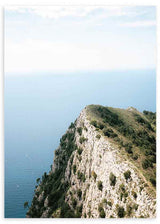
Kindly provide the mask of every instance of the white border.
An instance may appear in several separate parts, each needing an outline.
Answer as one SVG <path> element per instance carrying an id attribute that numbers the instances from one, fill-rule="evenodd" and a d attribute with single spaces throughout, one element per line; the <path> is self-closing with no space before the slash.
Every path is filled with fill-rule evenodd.
<path id="1" fill-rule="evenodd" d="M 159 204 L 160 198 L 160 192 L 159 185 L 160 175 L 158 171 L 157 178 L 157 219 L 82 219 L 40 219 L 4 219 L 4 160 L 4 114 L 3 85 L 4 80 L 3 75 L 3 40 L 4 42 L 3 35 L 3 7 L 6 6 L 19 5 L 26 6 L 39 5 L 37 6 L 50 5 L 92 5 L 114 5 L 112 6 L 125 5 L 131 6 L 140 5 L 153 5 L 157 6 L 157 166 L 157 171 L 160 170 L 160 163 L 158 149 L 160 145 L 160 138 L 158 138 L 160 134 L 160 129 L 159 125 L 160 121 L 159 119 L 160 105 L 160 90 L 158 90 L 160 87 L 160 76 L 159 78 L 160 70 L 160 60 L 158 60 L 160 53 L 160 1 L 152 0 L 68 0 L 64 1 L 60 0 L 17 0 L 1 0 L 0 5 L 1 8 L 0 13 L 0 49 L 2 49 L 1 53 L 0 66 L 1 73 L 0 78 L 0 153 L 1 151 L 0 159 L 0 163 L 1 167 L 0 172 L 0 200 L 1 198 L 0 205 L 0 223 L 11 223 L 9 222 L 16 223 L 31 223 L 36 222 L 40 224 L 45 222 L 46 223 L 54 222 L 59 223 L 67 223 L 65 222 L 71 223 L 75 222 L 80 223 L 110 223 L 118 223 L 116 222 L 123 223 L 141 223 L 139 222 L 146 223 L 160 223 L 160 208 Z"/>

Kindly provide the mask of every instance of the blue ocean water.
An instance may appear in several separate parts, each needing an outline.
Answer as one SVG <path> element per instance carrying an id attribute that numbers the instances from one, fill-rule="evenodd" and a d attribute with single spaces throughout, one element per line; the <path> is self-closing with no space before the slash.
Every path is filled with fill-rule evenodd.
<path id="1" fill-rule="evenodd" d="M 141 111 L 145 110 L 156 111 L 156 75 L 155 70 L 149 70 L 145 71 L 84 72 L 65 74 L 37 74 L 26 76 L 6 75 L 5 80 L 5 90 L 4 94 L 5 100 L 5 174 L 5 218 L 21 218 L 25 217 L 26 210 L 22 207 L 25 201 L 29 201 L 30 205 L 34 192 L 34 188 L 36 184 L 36 179 L 41 176 L 46 171 L 48 172 L 53 161 L 53 152 L 58 146 L 60 137 L 62 136 L 72 121 L 76 119 L 82 109 L 89 104 L 100 104 L 105 106 L 109 106 L 121 108 L 125 108 L 132 106 Z"/>

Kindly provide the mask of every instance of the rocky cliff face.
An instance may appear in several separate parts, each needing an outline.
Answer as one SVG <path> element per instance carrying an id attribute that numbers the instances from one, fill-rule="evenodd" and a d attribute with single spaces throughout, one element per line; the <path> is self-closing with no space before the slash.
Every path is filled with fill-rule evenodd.
<path id="1" fill-rule="evenodd" d="M 62 137 L 60 146 L 55 153 L 54 163 L 49 174 L 44 175 L 41 182 L 35 191 L 35 195 L 31 206 L 26 217 L 65 217 L 100 218 L 137 217 L 148 217 L 152 218 L 156 216 L 156 206 L 155 189 L 149 181 L 145 177 L 141 171 L 132 160 L 128 158 L 128 153 L 124 152 L 121 146 L 114 140 L 116 136 L 112 139 L 103 134 L 104 126 L 97 128 L 91 120 L 90 114 L 88 112 L 87 106 L 81 113 L 75 123 L 71 125 L 66 134 Z M 128 110 L 128 113 L 132 113 L 133 111 Z M 57 184 L 58 177 L 59 179 Z"/>

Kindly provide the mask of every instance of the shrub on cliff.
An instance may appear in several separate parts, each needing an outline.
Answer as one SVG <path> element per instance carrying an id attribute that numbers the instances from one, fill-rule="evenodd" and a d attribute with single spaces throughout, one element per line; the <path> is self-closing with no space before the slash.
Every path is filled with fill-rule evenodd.
<path id="1" fill-rule="evenodd" d="M 79 198 L 80 199 L 81 199 L 82 193 L 81 189 L 78 189 L 77 191 L 77 195 Z"/>
<path id="2" fill-rule="evenodd" d="M 104 135 L 108 137 L 115 138 L 118 136 L 111 128 L 105 128 L 103 131 Z"/>
<path id="3" fill-rule="evenodd" d="M 132 145 L 128 143 L 128 144 L 125 145 L 125 149 L 127 153 L 132 154 L 133 153 L 132 149 Z"/>
<path id="4" fill-rule="evenodd" d="M 155 188 L 156 186 L 156 179 L 154 178 L 150 178 L 150 181 Z"/>
<path id="5" fill-rule="evenodd" d="M 36 182 L 37 182 L 38 185 L 40 181 L 40 178 L 37 178 Z"/>
<path id="6" fill-rule="evenodd" d="M 128 217 L 130 217 L 132 213 L 132 211 L 133 209 L 131 204 L 128 204 L 126 207 L 126 213 Z"/>
<path id="7" fill-rule="evenodd" d="M 97 128 L 98 126 L 97 125 L 97 121 L 95 120 L 93 120 L 89 123 L 92 125 Z"/>
<path id="8" fill-rule="evenodd" d="M 77 204 L 77 200 L 74 198 L 72 198 L 72 205 L 74 209 L 76 208 Z"/>
<path id="9" fill-rule="evenodd" d="M 120 191 L 125 192 L 125 186 L 122 182 L 122 184 L 120 184 L 119 189 Z"/>
<path id="10" fill-rule="evenodd" d="M 103 187 L 102 181 L 98 181 L 97 185 L 98 189 L 102 191 Z"/>
<path id="11" fill-rule="evenodd" d="M 73 168 L 73 172 L 75 175 L 76 171 L 76 165 L 74 163 Z"/>
<path id="12" fill-rule="evenodd" d="M 142 165 L 143 169 L 147 169 L 149 167 L 153 167 L 153 165 L 150 160 L 146 159 L 142 161 Z"/>
<path id="13" fill-rule="evenodd" d="M 100 218 L 105 218 L 106 215 L 104 210 L 103 205 L 101 202 L 98 207 L 99 215 Z"/>
<path id="14" fill-rule="evenodd" d="M 107 206 L 108 204 L 111 208 L 112 206 L 112 202 L 111 201 L 107 201 Z"/>
<path id="15" fill-rule="evenodd" d="M 74 123 L 72 122 L 69 127 L 69 129 L 71 129 L 75 127 Z"/>
<path id="16" fill-rule="evenodd" d="M 125 179 L 127 180 L 131 178 L 131 171 L 129 170 L 127 170 L 124 174 Z"/>
<path id="17" fill-rule="evenodd" d="M 102 130 L 104 127 L 105 126 L 101 123 L 98 123 L 99 130 L 100 128 Z"/>
<path id="18" fill-rule="evenodd" d="M 119 218 L 123 218 L 125 215 L 125 211 L 123 207 L 118 205 L 116 206 L 117 208 L 117 214 Z"/>
<path id="19" fill-rule="evenodd" d="M 132 194 L 135 199 L 137 198 L 137 193 L 133 191 L 132 190 Z"/>
<path id="20" fill-rule="evenodd" d="M 77 218 L 81 218 L 83 206 L 83 204 L 79 205 L 81 206 L 77 206 L 76 213 Z"/>
<path id="21" fill-rule="evenodd" d="M 116 182 L 116 177 L 111 171 L 109 178 L 110 184 L 111 186 L 115 186 Z"/>
<path id="22" fill-rule="evenodd" d="M 75 211 L 72 211 L 68 204 L 64 202 L 62 205 L 61 209 L 60 218 L 76 218 L 74 212 Z"/>
<path id="23" fill-rule="evenodd" d="M 78 135 L 82 135 L 82 127 L 78 127 L 77 130 L 77 132 L 80 134 Z"/>
<path id="24" fill-rule="evenodd" d="M 83 150 L 82 148 L 78 148 L 77 151 L 79 155 L 81 155 Z"/>
<path id="25" fill-rule="evenodd" d="M 84 137 L 80 137 L 79 140 L 79 141 L 81 144 L 86 141 L 88 140 L 88 139 Z"/>
<path id="26" fill-rule="evenodd" d="M 85 174 L 79 171 L 77 173 L 77 178 L 84 182 L 85 182 L 86 178 L 85 179 Z"/>
<path id="27" fill-rule="evenodd" d="M 95 136 L 97 137 L 95 138 L 100 139 L 101 137 L 101 135 L 99 134 Z"/>
<path id="28" fill-rule="evenodd" d="M 100 218 L 105 218 L 106 215 L 104 210 L 103 208 L 99 214 Z"/>
<path id="29" fill-rule="evenodd" d="M 138 154 L 136 153 L 131 157 L 135 160 L 139 159 L 138 158 Z"/>

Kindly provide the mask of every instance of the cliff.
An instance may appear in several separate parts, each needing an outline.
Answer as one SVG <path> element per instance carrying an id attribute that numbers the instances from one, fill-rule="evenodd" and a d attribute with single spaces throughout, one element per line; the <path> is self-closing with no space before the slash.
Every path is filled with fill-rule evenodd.
<path id="1" fill-rule="evenodd" d="M 60 145 L 55 152 L 54 161 L 51 171 L 47 174 L 45 173 L 35 191 L 35 195 L 31 205 L 27 213 L 27 217 L 51 217 L 55 218 L 62 217 L 103 218 L 115 218 L 148 217 L 152 218 L 156 216 L 156 146 L 155 123 L 155 114 L 151 112 L 146 111 L 142 114 L 134 108 L 128 108 L 127 110 L 98 106 L 100 105 L 89 105 L 80 114 L 77 120 L 71 124 L 66 133 L 62 137 L 60 141 Z"/>

